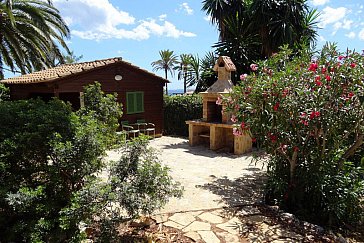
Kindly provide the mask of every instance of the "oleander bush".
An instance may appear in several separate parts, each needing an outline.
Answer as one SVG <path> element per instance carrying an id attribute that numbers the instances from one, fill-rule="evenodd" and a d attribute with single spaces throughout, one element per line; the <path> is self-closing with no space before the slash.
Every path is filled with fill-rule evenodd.
<path id="1" fill-rule="evenodd" d="M 236 136 L 250 132 L 257 144 L 269 154 L 267 166 L 269 178 L 266 196 L 266 202 L 279 205 L 287 210 L 312 221 L 330 225 L 354 225 L 363 220 L 364 176 L 363 132 L 364 128 L 364 89 L 363 85 L 364 73 L 364 58 L 362 54 L 351 51 L 339 53 L 333 44 L 327 44 L 318 54 L 305 50 L 295 53 L 286 48 L 274 55 L 270 59 L 251 65 L 252 72 L 250 75 L 242 74 L 240 83 L 229 96 L 223 99 L 229 110 L 235 114 L 231 119 L 238 123 L 234 130 Z"/>
<path id="2" fill-rule="evenodd" d="M 202 118 L 203 107 L 202 102 L 202 98 L 198 95 L 178 95 L 176 96 L 164 96 L 164 129 L 163 131 L 164 135 L 174 135 L 188 137 L 188 126 L 184 121 Z"/>

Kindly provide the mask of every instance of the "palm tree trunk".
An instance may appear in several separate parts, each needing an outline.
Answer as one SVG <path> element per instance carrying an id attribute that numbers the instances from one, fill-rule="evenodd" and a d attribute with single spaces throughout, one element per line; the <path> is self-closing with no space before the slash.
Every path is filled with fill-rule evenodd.
<path id="1" fill-rule="evenodd" d="M 187 76 L 186 71 L 185 69 L 184 72 L 184 95 L 186 92 L 186 85 L 187 87 L 186 80 Z"/>
<path id="2" fill-rule="evenodd" d="M 165 85 L 166 89 L 166 95 L 168 95 L 168 84 L 166 81 Z M 165 79 L 168 80 L 167 68 L 166 70 L 165 68 Z"/>

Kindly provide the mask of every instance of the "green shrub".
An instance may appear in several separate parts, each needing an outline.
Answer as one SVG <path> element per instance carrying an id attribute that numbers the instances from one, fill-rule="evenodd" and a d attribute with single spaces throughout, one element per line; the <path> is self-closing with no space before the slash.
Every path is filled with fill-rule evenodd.
<path id="1" fill-rule="evenodd" d="M 191 96 L 164 96 L 164 132 L 163 130 L 164 135 L 188 136 L 188 126 L 184 121 L 202 118 L 203 107 L 201 97 L 198 95 L 193 95 Z"/>
<path id="2" fill-rule="evenodd" d="M 6 100 L 8 100 L 10 97 L 9 93 L 10 93 L 9 87 L 8 89 L 4 84 L 0 84 L 0 102 Z"/>
<path id="3" fill-rule="evenodd" d="M 82 115 L 88 115 L 92 116 L 99 121 L 99 128 L 103 133 L 106 140 L 105 141 L 109 147 L 117 143 L 118 138 L 116 132 L 119 127 L 119 121 L 122 115 L 122 104 L 117 102 L 117 93 L 113 94 L 107 94 L 105 95 L 101 88 L 101 83 L 95 82 L 94 84 L 86 86 L 84 89 L 84 107 L 78 112 Z"/>
<path id="4" fill-rule="evenodd" d="M 98 180 L 94 180 L 92 186 L 85 187 L 74 195 L 76 199 L 72 205 L 61 212 L 64 219 L 64 226 L 67 227 L 71 219 L 79 218 L 79 220 L 87 218 L 84 214 L 88 214 L 90 207 L 99 218 L 96 220 L 89 220 L 84 222 L 90 227 L 99 232 L 96 236 L 97 241 L 102 242 L 117 242 L 118 236 L 117 230 L 120 223 L 131 218 L 135 218 L 141 214 L 149 214 L 165 205 L 168 201 L 170 197 L 181 197 L 182 191 L 179 183 L 174 182 L 168 173 L 169 169 L 161 164 L 154 149 L 148 147 L 149 139 L 146 137 L 138 137 L 124 145 L 120 150 L 121 158 L 117 161 L 112 163 L 109 169 L 110 173 L 107 182 Z"/>
<path id="5" fill-rule="evenodd" d="M 64 241 L 74 235 L 78 234 L 78 228 L 76 222 L 68 229 L 64 230 L 60 228 L 59 213 L 63 208 L 68 206 L 72 198 L 72 193 L 81 189 L 84 185 L 88 177 L 102 168 L 102 156 L 105 150 L 105 146 L 99 139 L 102 135 L 95 120 L 88 116 L 79 117 L 72 112 L 69 106 L 58 100 L 53 100 L 47 103 L 39 100 L 8 102 L 0 102 L 0 181 L 1 185 L 0 196 L 0 229 L 2 240 L 6 242 L 10 241 L 45 242 L 55 242 Z"/>
<path id="6" fill-rule="evenodd" d="M 101 229 L 100 238 L 116 236 L 117 224 L 126 217 L 133 217 L 141 213 L 149 213 L 165 204 L 170 196 L 179 196 L 181 191 L 168 174 L 168 169 L 160 164 L 154 152 L 147 145 L 146 139 L 142 140 L 138 139 L 126 145 L 122 152 L 122 158 L 111 166 L 109 179 L 105 182 L 96 176 L 106 167 L 102 160 L 109 145 L 109 134 L 116 128 L 109 121 L 114 121 L 119 112 L 106 112 L 104 116 L 98 117 L 93 110 L 85 110 L 75 113 L 71 111 L 71 107 L 60 100 L 54 99 L 46 103 L 37 98 L 37 100 L 7 101 L 0 102 L 0 242 L 80 242 L 87 234 L 79 229 L 84 225 L 90 226 L 95 225 Z M 110 96 L 110 106 L 118 108 L 118 104 L 112 104 L 113 100 Z M 126 209 L 127 215 L 121 213 L 121 209 Z M 102 104 L 105 97 L 101 97 Z M 99 110 L 106 110 L 104 106 Z"/>
<path id="7" fill-rule="evenodd" d="M 363 219 L 364 175 L 362 159 L 364 128 L 364 89 L 363 85 L 364 57 L 358 53 L 352 52 L 341 54 L 332 45 L 326 45 L 318 56 L 304 50 L 294 58 L 292 51 L 284 49 L 270 59 L 251 66 L 253 71 L 252 75 L 241 75 L 241 83 L 224 101 L 235 116 L 231 119 L 239 122 L 234 131 L 237 136 L 250 130 L 260 146 L 269 154 L 268 169 L 267 200 L 271 203 L 277 203 L 288 210 L 313 221 L 335 225 L 356 223 Z"/>

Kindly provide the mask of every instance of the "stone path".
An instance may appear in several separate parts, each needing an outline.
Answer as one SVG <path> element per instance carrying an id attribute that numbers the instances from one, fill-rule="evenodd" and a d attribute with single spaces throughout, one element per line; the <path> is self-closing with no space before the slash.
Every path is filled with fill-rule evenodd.
<path id="1" fill-rule="evenodd" d="M 313 226 L 310 234 L 307 230 L 297 230 L 287 227 L 287 222 L 296 222 L 295 218 L 285 212 L 278 222 L 275 216 L 267 218 L 266 210 L 255 206 L 263 201 L 263 186 L 266 178 L 262 163 L 255 163 L 251 155 L 238 156 L 226 153 L 212 151 L 203 146 L 189 147 L 187 139 L 165 136 L 151 140 L 151 146 L 159 150 L 162 163 L 170 168 L 172 177 L 181 183 L 184 188 L 183 198 L 178 199 L 172 198 L 165 207 L 152 216 L 160 227 L 172 227 L 180 231 L 193 242 L 206 243 L 270 242 L 274 243 L 285 242 L 322 242 L 314 238 L 318 228 Z M 116 160 L 121 155 L 116 151 L 108 151 L 108 160 Z M 305 222 L 298 224 L 307 228 Z"/>
<path id="2" fill-rule="evenodd" d="M 250 155 L 244 156 L 238 156 L 228 153 L 212 151 L 203 146 L 189 147 L 188 140 L 174 137 L 162 137 L 151 141 L 151 146 L 159 150 L 162 163 L 170 167 L 172 176 L 175 180 L 180 182 L 184 188 L 184 196 L 180 199 L 171 199 L 169 203 L 159 212 L 153 217 L 156 221 L 164 226 L 176 228 L 183 231 L 185 236 L 189 237 L 192 241 L 199 242 L 215 243 L 224 242 L 249 242 L 245 238 L 240 236 L 242 222 L 236 217 L 234 207 L 243 205 L 248 205 L 262 201 L 262 187 L 265 177 L 265 173 L 261 163 L 255 164 Z M 246 206 L 246 210 L 253 214 L 254 208 Z"/>
<path id="3" fill-rule="evenodd" d="M 166 214 L 156 215 L 153 217 L 158 224 L 162 224 L 164 226 L 171 227 L 179 229 L 183 231 L 185 236 L 196 242 L 220 243 L 221 242 L 248 242 L 239 236 L 239 224 L 241 224 L 240 220 L 235 217 L 228 219 L 224 214 L 224 210 L 218 209 L 220 210 L 212 210 L 208 211 L 204 210 L 179 213 L 172 214 L 171 216 L 167 216 Z"/>

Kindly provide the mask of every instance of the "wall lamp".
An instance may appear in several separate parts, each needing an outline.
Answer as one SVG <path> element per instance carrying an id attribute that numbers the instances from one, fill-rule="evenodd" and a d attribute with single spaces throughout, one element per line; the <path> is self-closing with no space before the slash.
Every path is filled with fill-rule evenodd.
<path id="1" fill-rule="evenodd" d="M 118 75 L 114 75 L 116 76 L 114 77 L 116 81 L 119 81 L 123 79 L 122 75 L 116 74 Z"/>

